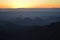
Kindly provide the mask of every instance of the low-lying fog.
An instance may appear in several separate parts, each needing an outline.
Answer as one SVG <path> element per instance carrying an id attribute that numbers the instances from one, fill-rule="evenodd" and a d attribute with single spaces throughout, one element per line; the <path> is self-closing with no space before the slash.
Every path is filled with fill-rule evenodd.
<path id="1" fill-rule="evenodd" d="M 6 21 L 10 21 L 17 24 L 21 24 L 27 25 L 38 24 L 36 25 L 40 24 L 38 25 L 42 24 L 40 25 L 45 24 L 47 24 L 53 22 L 60 21 L 60 9 L 0 9 L 0 20 Z M 20 23 L 17 22 L 18 19 L 20 22 Z"/>

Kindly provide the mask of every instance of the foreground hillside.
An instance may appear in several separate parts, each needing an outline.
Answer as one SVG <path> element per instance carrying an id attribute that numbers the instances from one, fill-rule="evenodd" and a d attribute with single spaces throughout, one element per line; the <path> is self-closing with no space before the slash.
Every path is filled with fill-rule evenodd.
<path id="1" fill-rule="evenodd" d="M 24 26 L 16 25 L 12 23 L 9 23 L 5 25 L 0 25 L 0 39 L 5 40 L 57 40 L 55 39 L 60 40 L 59 36 L 60 38 L 60 22 L 56 22 L 54 23 L 49 24 L 51 25 L 39 26 L 35 25 L 31 26 L 27 27 L 29 26 Z M 9 30 L 9 28 L 10 28 L 10 29 Z"/>

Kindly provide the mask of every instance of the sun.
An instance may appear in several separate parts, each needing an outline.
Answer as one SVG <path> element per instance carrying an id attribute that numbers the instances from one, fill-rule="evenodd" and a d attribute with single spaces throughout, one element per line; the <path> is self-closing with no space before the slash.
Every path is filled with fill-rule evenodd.
<path id="1" fill-rule="evenodd" d="M 18 1 L 14 1 L 14 3 L 12 5 L 13 8 L 28 8 L 32 6 L 31 3 L 31 1 L 27 0 L 22 0 Z"/>

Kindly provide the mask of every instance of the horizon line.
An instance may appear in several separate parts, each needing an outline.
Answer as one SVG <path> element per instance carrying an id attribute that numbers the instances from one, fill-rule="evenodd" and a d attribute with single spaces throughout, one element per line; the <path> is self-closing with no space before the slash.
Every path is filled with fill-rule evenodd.
<path id="1" fill-rule="evenodd" d="M 1 9 L 47 9 L 45 8 L 0 8 Z M 57 9 L 56 8 L 52 8 L 54 9 Z M 47 8 L 50 9 L 51 9 L 51 8 Z M 60 9 L 60 8 L 57 8 L 58 9 Z"/>

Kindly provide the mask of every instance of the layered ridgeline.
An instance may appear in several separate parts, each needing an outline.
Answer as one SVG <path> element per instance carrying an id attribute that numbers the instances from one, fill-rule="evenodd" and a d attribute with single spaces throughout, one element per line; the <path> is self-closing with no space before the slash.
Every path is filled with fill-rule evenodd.
<path id="1" fill-rule="evenodd" d="M 8 22 L 18 25 L 30 26 L 35 25 L 46 25 L 51 23 L 54 22 L 60 21 L 60 9 L 58 8 L 50 8 L 52 9 L 46 8 L 38 8 L 40 9 L 36 8 L 32 8 L 34 9 L 30 8 L 24 9 L 25 8 L 21 8 L 19 9 L 0 9 L 0 24 L 3 24 L 1 25 L 6 24 L 8 23 L 6 22 Z"/>
<path id="2" fill-rule="evenodd" d="M 44 39 L 49 40 L 53 40 L 58 39 L 56 40 L 60 39 L 59 36 L 60 38 L 60 9 L 0 9 L 0 39 L 5 40 L 46 40 Z"/>

